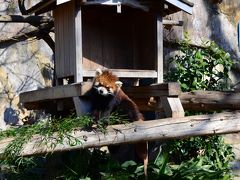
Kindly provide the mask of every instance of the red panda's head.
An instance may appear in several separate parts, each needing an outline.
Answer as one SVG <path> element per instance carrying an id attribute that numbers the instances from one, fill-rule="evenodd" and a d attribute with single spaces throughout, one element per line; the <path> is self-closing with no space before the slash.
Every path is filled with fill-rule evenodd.
<path id="1" fill-rule="evenodd" d="M 121 88 L 122 84 L 122 82 L 118 80 L 120 79 L 110 71 L 109 70 L 105 70 L 97 69 L 95 78 L 93 84 L 93 88 L 97 90 L 97 91 L 100 95 L 105 96 L 113 95 Z"/>

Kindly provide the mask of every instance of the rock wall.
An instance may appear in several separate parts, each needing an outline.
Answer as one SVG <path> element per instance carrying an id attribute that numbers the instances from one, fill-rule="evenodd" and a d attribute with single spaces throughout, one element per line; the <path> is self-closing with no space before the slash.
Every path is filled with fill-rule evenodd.
<path id="1" fill-rule="evenodd" d="M 194 4 L 193 10 L 193 14 L 191 15 L 181 12 L 176 13 L 166 17 L 164 17 L 168 19 L 181 20 L 185 21 L 183 27 L 165 27 L 165 33 L 164 37 L 165 41 L 175 42 L 183 39 L 184 32 L 188 32 L 189 37 L 194 45 L 201 46 L 203 42 L 210 40 L 214 41 L 221 47 L 226 51 L 230 53 L 231 56 L 237 63 L 240 59 L 240 53 L 238 45 L 238 29 L 237 27 L 240 20 L 240 0 L 192 0 Z M 169 67 L 168 59 L 176 54 L 176 47 L 174 46 L 172 47 L 166 44 L 164 49 L 165 55 L 165 69 L 167 70 Z M 237 65 L 234 71 L 230 74 L 233 86 L 239 82 L 240 74 L 240 69 Z"/>
<path id="2" fill-rule="evenodd" d="M 52 76 L 52 69 L 53 65 L 52 58 L 53 54 L 51 50 L 48 46 L 44 41 L 31 38 L 25 41 L 18 42 L 13 44 L 3 41 L 13 37 L 23 32 L 32 28 L 30 25 L 22 23 L 0 23 L 0 129 L 5 129 L 7 124 L 20 124 L 23 122 L 21 120 L 29 115 L 29 112 L 20 105 L 18 95 L 22 92 L 40 88 L 46 86 L 51 86 Z M 18 7 L 17 0 L 0 0 L 0 14 L 20 14 Z"/>
<path id="3" fill-rule="evenodd" d="M 190 36 L 194 43 L 201 45 L 202 41 L 209 40 L 214 40 L 217 44 L 223 48 L 231 54 L 233 58 L 238 59 L 240 58 L 240 54 L 238 46 L 238 42 L 237 25 L 240 20 L 240 0 L 222 0 L 217 2 L 219 3 L 214 3 L 208 0 L 191 0 L 194 4 L 193 11 L 193 15 L 187 15 L 185 12 L 183 15 L 183 19 L 186 23 L 184 25 L 184 31 L 189 32 Z"/>

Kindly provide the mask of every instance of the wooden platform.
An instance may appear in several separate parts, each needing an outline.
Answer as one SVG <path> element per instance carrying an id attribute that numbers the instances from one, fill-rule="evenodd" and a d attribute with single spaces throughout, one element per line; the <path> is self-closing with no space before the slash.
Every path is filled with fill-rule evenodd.
<path id="1" fill-rule="evenodd" d="M 60 99 L 70 98 L 78 96 L 84 96 L 87 91 L 91 89 L 92 83 L 90 82 L 85 82 L 81 83 L 78 83 L 67 85 L 58 86 L 40 89 L 26 92 L 21 93 L 20 96 L 20 102 L 24 104 L 27 103 L 34 103 L 44 101 L 48 101 Z"/>
<path id="2" fill-rule="evenodd" d="M 76 108 L 78 109 L 84 106 L 81 102 L 77 102 L 79 98 L 82 101 L 87 101 L 86 93 L 90 90 L 92 86 L 92 82 L 85 82 L 79 83 L 59 86 L 48 88 L 40 89 L 32 91 L 26 92 L 20 94 L 20 101 L 24 107 L 30 110 L 35 109 L 42 109 L 52 111 L 60 111 L 72 109 Z M 180 110 L 181 114 L 184 114 L 180 101 L 178 98 L 181 92 L 180 87 L 178 83 L 162 83 L 149 86 L 139 86 L 131 87 L 123 89 L 136 103 L 142 111 L 163 111 L 164 109 L 170 113 L 168 117 L 172 116 L 174 113 L 174 111 L 178 111 Z M 152 106 L 150 100 L 151 97 L 155 97 L 157 101 L 154 101 L 154 106 Z M 172 100 L 174 103 L 169 104 Z M 78 108 L 75 106 L 79 106 Z M 171 109 L 170 111 L 167 109 Z"/>

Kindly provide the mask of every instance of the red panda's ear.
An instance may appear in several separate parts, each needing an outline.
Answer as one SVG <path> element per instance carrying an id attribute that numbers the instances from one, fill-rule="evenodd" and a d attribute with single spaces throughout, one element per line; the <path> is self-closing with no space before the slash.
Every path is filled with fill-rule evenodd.
<path id="1" fill-rule="evenodd" d="M 99 68 L 96 69 L 96 74 L 94 75 L 98 76 L 102 75 L 103 71 L 102 73 L 102 70 Z"/>
<path id="2" fill-rule="evenodd" d="M 115 84 L 119 90 L 121 88 L 123 83 L 120 81 L 116 81 Z"/>

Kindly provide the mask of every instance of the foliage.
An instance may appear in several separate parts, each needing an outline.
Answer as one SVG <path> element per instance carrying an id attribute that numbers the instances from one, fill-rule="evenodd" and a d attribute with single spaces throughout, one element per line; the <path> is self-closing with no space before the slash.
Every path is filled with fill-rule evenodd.
<path id="1" fill-rule="evenodd" d="M 179 140 L 172 141 L 168 144 L 169 154 L 172 158 L 175 163 L 180 164 L 174 171 L 175 173 L 174 177 L 178 177 L 178 178 L 187 176 L 186 179 L 213 179 L 217 177 L 220 179 L 231 179 L 230 162 L 234 159 L 234 155 L 232 151 L 232 146 L 225 144 L 222 136 L 211 136 L 209 137 L 192 137 L 188 139 L 179 141 Z"/>
<path id="2" fill-rule="evenodd" d="M 53 151 L 57 144 L 62 144 L 64 140 L 69 146 L 75 146 L 81 144 L 80 140 L 72 136 L 71 134 L 74 129 L 90 129 L 95 124 L 99 131 L 105 132 L 105 129 L 108 124 L 125 123 L 128 121 L 116 113 L 112 113 L 108 119 L 100 119 L 97 125 L 90 116 L 80 116 L 82 117 L 71 116 L 63 118 L 50 118 L 44 121 L 41 121 L 35 124 L 26 126 L 14 127 L 9 129 L 5 131 L 0 131 L 0 140 L 7 138 L 13 137 L 15 139 L 9 143 L 5 150 L 3 154 L 0 155 L 0 167 L 2 172 L 4 171 L 10 173 L 10 172 L 16 175 L 16 177 L 19 173 L 22 175 L 29 171 L 29 166 L 31 169 L 40 164 L 35 162 L 46 157 L 34 158 L 35 157 L 29 158 L 21 157 L 20 154 L 24 144 L 28 142 L 34 135 L 40 135 L 41 139 L 40 144 L 44 144 Z"/>
<path id="3" fill-rule="evenodd" d="M 167 73 L 166 78 L 169 81 L 176 81 L 180 83 L 182 91 L 205 90 L 224 90 L 228 88 L 230 80 L 228 75 L 232 65 L 233 64 L 229 54 L 227 53 L 213 42 L 207 42 L 203 43 L 203 47 L 194 47 L 190 45 L 190 40 L 186 34 L 184 42 L 179 42 L 181 53 L 170 60 L 175 63 L 175 67 L 170 69 L 169 73 Z M 225 144 L 221 136 L 214 136 L 210 137 L 194 137 L 184 140 L 177 140 L 168 142 L 169 156 L 176 158 L 171 159 L 175 164 L 179 164 L 172 172 L 174 173 L 172 178 L 179 179 L 231 179 L 230 163 L 234 158 L 231 146 Z M 191 116 L 194 112 L 187 112 Z"/>
<path id="4" fill-rule="evenodd" d="M 191 42 L 187 35 L 185 35 L 185 40 L 179 43 L 180 45 L 180 49 L 181 53 L 175 56 L 175 58 L 171 58 L 171 60 L 175 65 L 175 67 L 171 68 L 169 72 L 165 77 L 167 81 L 175 81 L 177 80 L 180 84 L 183 91 L 202 90 L 221 90 L 229 88 L 229 72 L 233 63 L 229 53 L 226 52 L 221 48 L 214 42 L 204 42 L 202 47 L 194 47 L 190 45 Z"/>

